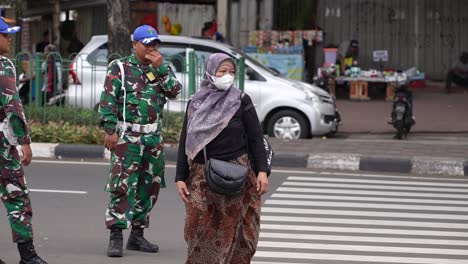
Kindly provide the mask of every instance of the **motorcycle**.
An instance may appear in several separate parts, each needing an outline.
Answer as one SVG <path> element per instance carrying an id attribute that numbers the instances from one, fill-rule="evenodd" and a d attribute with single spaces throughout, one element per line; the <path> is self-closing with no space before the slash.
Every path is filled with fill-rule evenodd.
<path id="1" fill-rule="evenodd" d="M 336 74 L 336 68 L 333 64 L 332 66 L 322 67 L 319 72 L 319 76 L 314 77 L 313 82 L 313 84 L 329 93 L 330 93 L 329 84 L 329 82 L 335 78 Z M 338 132 L 338 128 L 342 123 L 342 119 L 340 113 L 336 107 L 335 110 L 335 114 L 333 118 L 335 121 L 336 126 L 333 129 L 328 135 L 329 136 L 333 136 Z"/>
<path id="2" fill-rule="evenodd" d="M 406 138 L 412 127 L 415 123 L 415 119 L 412 113 L 412 94 L 408 89 L 408 85 L 402 85 L 396 89 L 393 104 L 391 115 L 391 120 L 389 123 L 398 131 L 394 137 L 396 139 L 401 139 Z"/>

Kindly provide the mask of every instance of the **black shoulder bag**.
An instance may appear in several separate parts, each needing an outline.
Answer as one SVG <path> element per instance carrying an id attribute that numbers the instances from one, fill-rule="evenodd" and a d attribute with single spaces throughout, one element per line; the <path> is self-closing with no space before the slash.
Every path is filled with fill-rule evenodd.
<path id="1" fill-rule="evenodd" d="M 243 188 L 245 184 L 249 170 L 247 166 L 242 165 L 211 158 L 207 160 L 206 147 L 203 150 L 204 154 L 205 164 L 205 169 L 206 181 L 208 186 L 210 190 L 216 193 L 221 194 L 228 196 L 234 196 L 239 195 Z"/>

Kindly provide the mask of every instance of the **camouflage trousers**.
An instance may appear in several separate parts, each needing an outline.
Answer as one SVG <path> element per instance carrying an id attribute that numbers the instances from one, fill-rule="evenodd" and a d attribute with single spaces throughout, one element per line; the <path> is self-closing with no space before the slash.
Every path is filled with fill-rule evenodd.
<path id="1" fill-rule="evenodd" d="M 18 243 L 27 241 L 33 238 L 33 232 L 31 223 L 32 215 L 32 210 L 28 193 L 29 192 L 17 149 L 9 145 L 2 132 L 0 132 L 0 198 L 6 207 L 8 218 L 12 231 L 13 242 Z"/>
<path id="2" fill-rule="evenodd" d="M 162 136 L 155 134 L 138 136 L 126 136 L 118 141 L 115 149 L 111 155 L 111 164 L 109 181 L 106 186 L 106 191 L 110 192 L 110 201 L 106 213 L 106 227 L 110 229 L 112 227 L 119 227 L 125 230 L 131 226 L 146 228 L 149 224 L 149 215 L 158 198 L 160 187 L 165 187 L 164 174 L 164 170 L 165 164 L 164 160 Z"/>

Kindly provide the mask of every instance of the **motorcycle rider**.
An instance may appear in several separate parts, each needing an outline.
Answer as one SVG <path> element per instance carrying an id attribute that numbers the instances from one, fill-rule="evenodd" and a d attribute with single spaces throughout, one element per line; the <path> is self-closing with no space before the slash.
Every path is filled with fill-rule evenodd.
<path id="1" fill-rule="evenodd" d="M 405 98 L 404 102 L 406 103 L 406 111 L 404 119 L 404 123 L 406 128 L 406 133 L 408 133 L 410 128 L 415 124 L 415 121 L 413 115 L 413 105 L 412 92 L 409 88 L 408 84 L 404 83 L 399 85 L 395 88 L 395 98 L 393 102 L 391 117 L 391 119 L 390 123 L 395 126 L 395 111 L 396 105 L 399 101 L 400 96 L 401 97 Z M 401 139 L 403 135 L 399 133 L 397 133 L 394 137 L 394 138 L 399 139 Z"/>

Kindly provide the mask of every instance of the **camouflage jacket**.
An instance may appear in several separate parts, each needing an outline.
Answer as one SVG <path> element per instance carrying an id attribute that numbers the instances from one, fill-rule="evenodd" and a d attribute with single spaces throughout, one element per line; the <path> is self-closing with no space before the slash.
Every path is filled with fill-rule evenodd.
<path id="1" fill-rule="evenodd" d="M 0 123 L 6 118 L 8 118 L 14 134 L 17 137 L 20 144 L 29 144 L 31 141 L 29 134 L 29 130 L 21 101 L 18 92 L 16 82 L 16 73 L 14 64 L 7 58 L 3 56 L 0 56 L 0 87 L 1 91 L 0 100 Z"/>
<path id="2" fill-rule="evenodd" d="M 119 59 L 122 62 L 125 74 L 125 83 L 123 87 L 121 81 L 121 73 L 117 63 L 113 61 L 109 64 L 104 85 L 104 90 L 101 95 L 99 109 L 100 122 L 102 126 L 116 129 L 117 121 L 123 121 L 123 107 L 126 107 L 126 113 L 125 122 L 130 123 L 143 124 L 158 123 L 158 132 L 161 132 L 161 121 L 163 108 L 167 98 L 174 99 L 178 96 L 181 90 L 181 85 L 176 79 L 174 74 L 167 66 L 163 65 L 156 69 L 150 65 L 146 67 L 156 79 L 150 82 L 144 71 L 144 66 L 139 62 L 134 53 L 128 57 Z M 126 103 L 123 102 L 124 98 L 123 89 L 126 91 Z"/>

